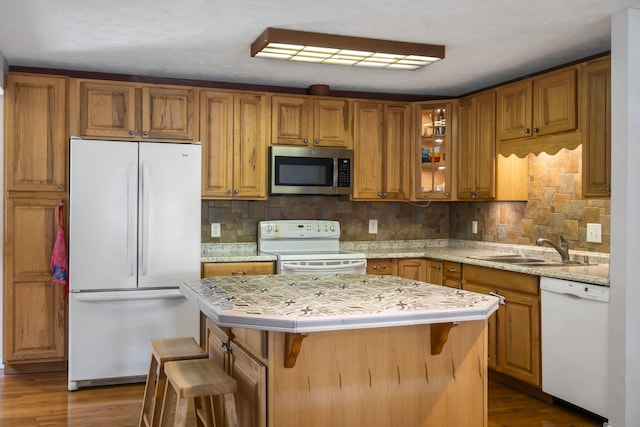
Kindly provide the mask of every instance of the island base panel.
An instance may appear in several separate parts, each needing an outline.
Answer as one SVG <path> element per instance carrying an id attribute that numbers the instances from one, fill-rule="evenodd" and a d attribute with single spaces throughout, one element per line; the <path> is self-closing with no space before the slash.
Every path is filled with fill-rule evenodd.
<path id="1" fill-rule="evenodd" d="M 273 427 L 387 427 L 391 426 L 418 427 L 436 426 L 463 427 L 487 425 L 487 342 L 486 321 L 461 322 L 450 331 L 449 337 L 440 354 L 431 355 L 431 325 L 422 325 L 310 333 L 304 340 L 296 365 L 288 369 L 283 365 L 286 356 L 285 333 L 269 332 L 268 392 L 268 426 Z"/>

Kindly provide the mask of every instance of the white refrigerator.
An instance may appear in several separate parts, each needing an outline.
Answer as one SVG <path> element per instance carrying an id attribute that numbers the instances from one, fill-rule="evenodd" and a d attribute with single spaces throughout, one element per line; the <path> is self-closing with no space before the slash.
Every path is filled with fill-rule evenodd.
<path id="1" fill-rule="evenodd" d="M 72 138 L 70 142 L 69 263 L 69 343 L 68 390 L 88 386 L 143 381 L 149 367 L 151 339 L 184 336 L 199 338 L 199 311 L 195 304 L 183 297 L 178 288 L 181 281 L 199 279 L 200 272 L 201 145 L 193 144 L 84 140 Z"/>

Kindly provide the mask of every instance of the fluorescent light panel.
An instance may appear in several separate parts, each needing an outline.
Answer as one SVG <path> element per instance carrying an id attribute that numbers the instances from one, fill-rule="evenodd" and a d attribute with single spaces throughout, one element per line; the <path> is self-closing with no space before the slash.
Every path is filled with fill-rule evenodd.
<path id="1" fill-rule="evenodd" d="M 444 58 L 445 46 L 392 41 L 289 30 L 267 28 L 251 46 L 251 56 L 305 62 L 321 63 L 378 68 L 416 70 Z"/>

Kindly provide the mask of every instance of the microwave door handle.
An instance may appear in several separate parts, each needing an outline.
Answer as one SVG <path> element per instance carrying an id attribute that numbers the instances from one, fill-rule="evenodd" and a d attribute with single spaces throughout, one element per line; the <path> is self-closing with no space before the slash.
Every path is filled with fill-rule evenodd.
<path id="1" fill-rule="evenodd" d="M 338 180 L 339 172 L 338 174 L 339 168 L 339 160 L 336 156 L 333 159 L 333 188 L 337 188 L 338 186 Z"/>

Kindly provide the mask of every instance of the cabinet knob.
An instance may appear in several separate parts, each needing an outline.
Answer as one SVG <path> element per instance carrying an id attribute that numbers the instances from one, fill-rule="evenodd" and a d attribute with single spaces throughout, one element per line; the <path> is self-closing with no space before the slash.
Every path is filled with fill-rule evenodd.
<path id="1" fill-rule="evenodd" d="M 235 195 L 239 194 L 239 190 L 235 189 L 234 191 L 233 189 L 233 195 Z"/>
<path id="2" fill-rule="evenodd" d="M 235 271 L 231 272 L 232 277 L 234 275 L 244 275 L 242 276 L 249 274 L 245 271 Z"/>
<path id="3" fill-rule="evenodd" d="M 57 187 L 58 189 L 63 190 L 64 190 L 65 187 L 64 184 L 58 184 Z"/>
<path id="4" fill-rule="evenodd" d="M 149 132 L 145 130 L 144 132 L 143 130 L 143 135 L 146 136 L 150 135 L 149 134 Z"/>
<path id="5" fill-rule="evenodd" d="M 531 131 L 530 128 L 524 128 L 524 133 L 526 134 L 530 134 Z"/>
<path id="6" fill-rule="evenodd" d="M 607 186 L 605 189 L 606 192 L 611 193 L 611 186 Z"/>
<path id="7" fill-rule="evenodd" d="M 455 268 L 448 268 L 447 271 L 450 272 L 457 272 L 457 269 Z"/>
<path id="8" fill-rule="evenodd" d="M 308 144 L 308 139 L 306 138 L 303 139 L 304 144 Z"/>
<path id="9" fill-rule="evenodd" d="M 320 140 L 318 139 L 314 139 L 314 144 L 316 144 L 316 145 L 320 143 Z"/>
<path id="10" fill-rule="evenodd" d="M 506 298 L 502 295 L 499 294 L 495 292 L 489 292 L 489 295 L 496 297 L 499 299 L 499 304 L 504 305 L 506 302 Z"/>
<path id="11" fill-rule="evenodd" d="M 533 132 L 537 134 L 539 133 L 539 128 L 533 128 Z"/>
<path id="12" fill-rule="evenodd" d="M 128 132 L 130 136 L 133 136 L 134 135 L 134 131 L 133 130 L 129 130 L 129 132 Z"/>
<path id="13" fill-rule="evenodd" d="M 229 195 L 232 195 L 233 191 L 230 189 L 228 189 L 226 193 Z"/>

